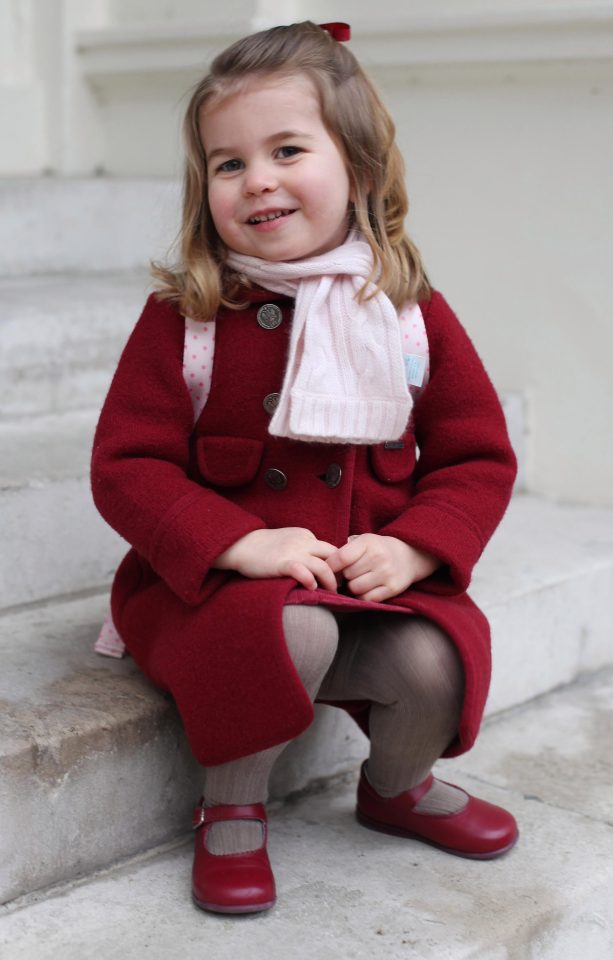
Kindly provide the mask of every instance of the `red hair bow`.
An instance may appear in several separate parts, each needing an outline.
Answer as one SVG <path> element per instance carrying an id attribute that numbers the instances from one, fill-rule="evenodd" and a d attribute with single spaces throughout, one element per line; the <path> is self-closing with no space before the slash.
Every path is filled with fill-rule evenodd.
<path id="1" fill-rule="evenodd" d="M 351 34 L 351 29 L 349 23 L 337 22 L 333 22 L 318 25 L 325 30 L 336 40 L 342 42 L 350 40 Z"/>

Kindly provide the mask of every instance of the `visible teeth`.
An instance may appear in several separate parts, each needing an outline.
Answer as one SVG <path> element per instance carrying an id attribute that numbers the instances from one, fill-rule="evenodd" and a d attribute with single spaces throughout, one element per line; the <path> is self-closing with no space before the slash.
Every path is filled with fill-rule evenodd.
<path id="1" fill-rule="evenodd" d="M 286 210 L 278 211 L 265 215 L 260 215 L 249 219 L 249 223 L 254 224 L 267 221 L 276 219 L 289 214 L 292 211 Z"/>

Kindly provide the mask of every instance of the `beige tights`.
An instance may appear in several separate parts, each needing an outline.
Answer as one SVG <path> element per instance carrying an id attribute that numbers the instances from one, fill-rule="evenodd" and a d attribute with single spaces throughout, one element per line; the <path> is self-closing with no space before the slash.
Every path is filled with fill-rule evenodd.
<path id="1" fill-rule="evenodd" d="M 328 700 L 364 699 L 371 701 L 369 728 L 371 744 L 366 775 L 377 793 L 385 797 L 392 797 L 421 783 L 457 733 L 463 699 L 464 679 L 460 658 L 453 643 L 441 629 L 427 619 L 402 614 L 361 612 L 346 614 L 339 618 L 340 638 L 338 653 L 321 686 L 318 697 Z M 426 813 L 452 813 L 464 806 L 467 796 L 456 788 L 437 781 L 417 805 L 416 811 Z"/>
<path id="2" fill-rule="evenodd" d="M 283 624 L 288 650 L 298 673 L 310 697 L 314 700 L 323 678 L 334 659 L 338 643 L 338 628 L 335 618 L 327 609 L 317 606 L 287 605 L 283 611 Z M 229 804 L 248 804 L 266 801 L 268 794 L 268 780 L 274 763 L 287 744 L 283 743 L 266 750 L 246 756 L 235 761 L 207 768 L 205 784 L 206 805 Z M 219 854 L 239 852 L 260 847 L 262 842 L 261 826 L 257 823 L 245 821 L 228 821 L 213 824 L 208 832 L 207 847 L 212 853 Z"/>
<path id="3" fill-rule="evenodd" d="M 368 779 L 381 796 L 393 796 L 420 783 L 456 734 L 463 698 L 463 672 L 456 649 L 445 633 L 428 620 L 403 614 L 364 612 L 335 616 L 324 607 L 291 605 L 283 610 L 283 622 L 288 650 L 305 687 L 312 699 L 347 700 L 371 700 L 370 721 L 371 747 L 367 770 Z M 206 805 L 266 802 L 271 768 L 287 744 L 283 744 L 206 770 Z M 251 822 L 229 821 L 212 825 L 206 843 L 211 852 L 219 854 L 241 852 L 262 845 L 261 826 Z M 464 793 L 437 780 L 415 809 L 425 813 L 451 813 L 465 805 Z"/>

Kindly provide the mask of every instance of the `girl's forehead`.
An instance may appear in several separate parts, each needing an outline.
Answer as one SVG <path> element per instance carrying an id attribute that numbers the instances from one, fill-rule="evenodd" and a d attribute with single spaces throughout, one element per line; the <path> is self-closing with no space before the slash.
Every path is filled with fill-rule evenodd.
<path id="1" fill-rule="evenodd" d="M 297 103 L 305 98 L 309 100 L 314 99 L 319 103 L 318 92 L 314 82 L 307 74 L 295 73 L 289 75 L 281 73 L 272 73 L 262 74 L 258 73 L 235 79 L 207 98 L 200 111 L 201 118 L 242 98 L 246 100 L 254 97 L 269 98 L 276 101 L 285 100 L 289 103 L 295 98 Z"/>

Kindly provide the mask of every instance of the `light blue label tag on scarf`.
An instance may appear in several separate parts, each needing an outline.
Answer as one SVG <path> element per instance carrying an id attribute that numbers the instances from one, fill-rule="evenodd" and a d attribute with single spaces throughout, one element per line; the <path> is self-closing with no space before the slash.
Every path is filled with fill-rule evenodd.
<path id="1" fill-rule="evenodd" d="M 423 384 L 426 366 L 426 361 L 425 357 L 418 355 L 411 354 L 409 355 L 404 355 L 405 373 L 407 383 L 412 386 L 421 387 Z"/>

